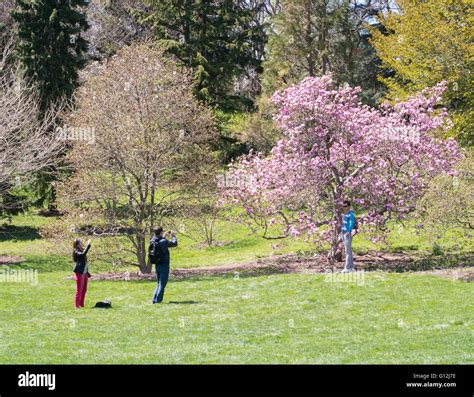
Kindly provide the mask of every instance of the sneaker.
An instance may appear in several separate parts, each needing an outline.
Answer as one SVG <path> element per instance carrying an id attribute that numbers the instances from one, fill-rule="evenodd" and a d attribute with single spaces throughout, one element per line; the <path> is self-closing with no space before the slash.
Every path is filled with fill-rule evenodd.
<path id="1" fill-rule="evenodd" d="M 344 268 L 341 272 L 342 273 L 350 273 L 356 271 L 353 269 L 348 269 Z"/>

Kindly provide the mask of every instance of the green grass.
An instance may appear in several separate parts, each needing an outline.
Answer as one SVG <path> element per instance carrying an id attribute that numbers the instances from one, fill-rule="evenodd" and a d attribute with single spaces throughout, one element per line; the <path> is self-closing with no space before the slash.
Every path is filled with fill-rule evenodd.
<path id="1" fill-rule="evenodd" d="M 207 278 L 170 282 L 163 305 L 152 305 L 150 301 L 154 288 L 154 282 L 92 282 L 86 300 L 86 309 L 73 309 L 74 281 L 65 279 L 65 273 L 40 273 L 38 284 L 1 283 L 0 321 L 0 363 L 334 363 L 474 363 L 474 317 L 472 309 L 473 284 L 425 275 L 366 273 L 363 285 L 352 282 L 331 282 L 323 275 L 275 275 L 241 278 Z M 114 307 L 108 310 L 91 308 L 92 302 L 110 298 Z"/>
<path id="2" fill-rule="evenodd" d="M 473 363 L 474 337 L 473 284 L 414 273 L 365 273 L 363 283 L 349 282 L 332 282 L 324 275 L 307 274 L 243 276 L 235 280 L 232 276 L 197 278 L 170 282 L 162 305 L 152 305 L 150 301 L 155 287 L 155 282 L 92 281 L 86 299 L 86 308 L 77 311 L 73 306 L 75 282 L 66 277 L 71 274 L 72 264 L 69 256 L 50 254 L 46 241 L 40 238 L 37 227 L 53 219 L 30 215 L 14 217 L 13 224 L 0 232 L 0 255 L 20 255 L 27 260 L 22 264 L 0 269 L 37 269 L 39 284 L 6 282 L 0 278 L 0 363 L 338 363 Z M 274 249 L 267 240 L 250 235 L 242 225 L 225 224 L 220 240 L 233 242 L 225 246 L 200 249 L 190 240 L 182 239 L 172 255 L 172 267 L 209 266 L 255 259 L 275 253 L 287 253 L 312 249 L 311 243 L 287 240 Z M 430 241 L 407 228 L 394 235 L 391 249 L 431 249 Z M 379 247 L 357 237 L 354 244 L 356 252 Z M 92 309 L 93 302 L 111 299 L 114 307 L 110 310 Z M 92 273 L 112 270 L 109 265 L 91 262 Z M 472 239 L 457 241 L 466 250 L 472 250 Z"/>

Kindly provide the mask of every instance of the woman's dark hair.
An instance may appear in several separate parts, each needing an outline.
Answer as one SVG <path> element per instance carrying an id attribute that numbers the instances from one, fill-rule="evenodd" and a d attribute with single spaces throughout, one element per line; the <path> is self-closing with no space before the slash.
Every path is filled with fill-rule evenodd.
<path id="1" fill-rule="evenodd" d="M 75 260 L 74 253 L 75 250 L 80 250 L 80 246 L 82 242 L 81 240 L 82 239 L 76 238 L 73 243 L 73 260 Z"/>
<path id="2" fill-rule="evenodd" d="M 76 238 L 74 241 L 73 245 L 73 249 L 79 249 L 80 247 L 80 245 L 82 242 L 80 238 Z"/>
<path id="3" fill-rule="evenodd" d="M 154 230 L 155 235 L 158 236 L 163 232 L 163 228 L 160 226 L 161 227 L 156 227 Z"/>
<path id="4" fill-rule="evenodd" d="M 349 206 L 350 207 L 351 206 L 351 202 L 347 200 L 345 200 L 344 199 L 343 204 Z"/>

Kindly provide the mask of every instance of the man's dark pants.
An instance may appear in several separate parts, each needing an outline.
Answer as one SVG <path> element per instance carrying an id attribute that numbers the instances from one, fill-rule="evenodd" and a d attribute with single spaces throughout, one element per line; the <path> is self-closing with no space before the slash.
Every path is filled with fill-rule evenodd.
<path id="1" fill-rule="evenodd" d="M 166 286 L 169 278 L 170 268 L 169 264 L 160 264 L 155 266 L 156 273 L 157 277 L 157 287 L 156 287 L 153 299 L 153 303 L 160 303 L 162 302 Z"/>

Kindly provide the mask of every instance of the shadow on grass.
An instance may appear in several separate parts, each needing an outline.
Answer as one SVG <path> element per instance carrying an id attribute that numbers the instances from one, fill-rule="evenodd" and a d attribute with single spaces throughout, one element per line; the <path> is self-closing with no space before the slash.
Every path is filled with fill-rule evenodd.
<path id="1" fill-rule="evenodd" d="M 12 269 L 23 269 L 36 270 L 41 273 L 46 272 L 68 271 L 72 271 L 73 266 L 72 261 L 65 257 L 60 255 L 48 254 L 50 255 L 27 255 L 23 256 L 24 260 L 22 263 L 9 265 Z"/>
<path id="2" fill-rule="evenodd" d="M 269 266 L 251 270 L 246 270 L 235 272 L 226 272 L 210 274 L 192 274 L 184 276 L 174 277 L 171 279 L 173 282 L 192 281 L 207 281 L 221 279 L 232 279 L 237 281 L 240 279 L 245 279 L 264 276 L 273 275 L 283 274 L 300 273 L 297 271 L 293 271 L 286 269 L 279 268 L 276 266 Z"/>
<path id="3" fill-rule="evenodd" d="M 24 226 L 9 225 L 0 226 L 0 242 L 3 241 L 16 240 L 23 241 L 40 239 L 41 237 L 39 233 L 38 234 L 38 229 L 34 227 Z"/>
<path id="4" fill-rule="evenodd" d="M 188 301 L 169 301 L 168 304 L 196 304 L 201 303 L 196 301 L 190 300 Z"/>
<path id="5" fill-rule="evenodd" d="M 39 255 L 23 255 L 24 261 L 18 264 L 13 264 L 7 265 L 13 269 L 23 269 L 36 270 L 40 273 L 59 272 L 65 271 L 73 275 L 74 262 L 70 256 L 57 254 L 46 254 L 42 255 L 38 254 Z M 107 265 L 98 264 L 94 262 L 91 267 L 91 273 L 98 273 L 102 271 L 108 271 L 112 268 L 111 265 L 105 264 Z"/>

